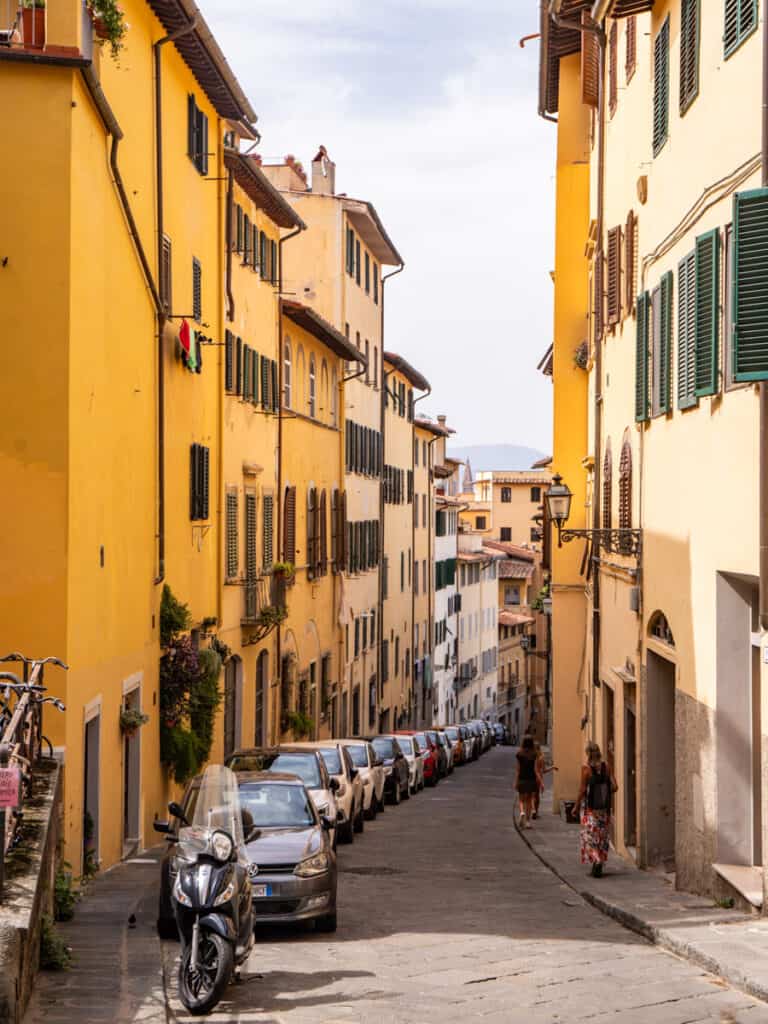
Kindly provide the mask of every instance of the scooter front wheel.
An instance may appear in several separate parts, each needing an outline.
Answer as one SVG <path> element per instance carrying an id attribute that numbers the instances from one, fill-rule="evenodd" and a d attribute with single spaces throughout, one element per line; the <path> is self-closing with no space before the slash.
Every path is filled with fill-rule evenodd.
<path id="1" fill-rule="evenodd" d="M 211 1012 L 221 999 L 232 975 L 234 965 L 232 945 L 214 931 L 201 930 L 199 943 L 197 967 L 193 969 L 190 963 L 191 955 L 191 944 L 184 950 L 179 970 L 179 998 L 187 1010 L 194 1015 L 203 1015 Z"/>

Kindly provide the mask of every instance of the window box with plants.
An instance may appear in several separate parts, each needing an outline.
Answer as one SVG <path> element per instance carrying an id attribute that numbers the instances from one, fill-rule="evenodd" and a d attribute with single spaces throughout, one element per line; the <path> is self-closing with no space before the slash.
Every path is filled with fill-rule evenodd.
<path id="1" fill-rule="evenodd" d="M 114 0 L 87 0 L 86 5 L 92 20 L 96 39 L 103 43 L 109 43 L 112 59 L 117 59 L 123 46 L 128 28 L 122 7 Z"/>
<path id="2" fill-rule="evenodd" d="M 22 11 L 22 24 L 23 44 L 26 49 L 43 49 L 46 42 L 46 0 L 23 0 Z"/>
<path id="3" fill-rule="evenodd" d="M 120 729 L 123 734 L 130 737 L 135 735 L 142 726 L 146 725 L 149 721 L 149 716 L 136 708 L 124 708 L 120 711 Z"/>

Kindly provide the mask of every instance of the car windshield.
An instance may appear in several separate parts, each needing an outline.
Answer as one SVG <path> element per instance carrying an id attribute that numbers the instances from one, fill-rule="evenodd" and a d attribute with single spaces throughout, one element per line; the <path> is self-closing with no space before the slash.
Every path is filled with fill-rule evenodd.
<path id="1" fill-rule="evenodd" d="M 446 734 L 450 740 L 455 741 L 459 738 L 459 734 L 457 729 L 453 728 L 454 729 L 447 729 Z"/>
<path id="2" fill-rule="evenodd" d="M 372 744 L 377 753 L 383 758 L 394 758 L 395 754 L 394 741 L 389 738 L 374 738 Z"/>
<path id="3" fill-rule="evenodd" d="M 412 739 L 409 737 L 399 737 L 398 742 L 404 754 L 412 755 L 414 752 Z"/>
<path id="4" fill-rule="evenodd" d="M 322 788 L 322 781 L 316 755 L 312 752 L 285 752 L 278 755 L 268 767 L 269 771 L 292 774 L 297 775 L 308 788 Z"/>
<path id="5" fill-rule="evenodd" d="M 368 756 L 366 747 L 362 744 L 356 745 L 346 747 L 349 752 L 353 763 L 356 767 L 368 767 Z"/>
<path id="6" fill-rule="evenodd" d="M 425 734 L 417 734 L 415 738 L 418 743 L 423 750 L 427 749 L 429 745 Z"/>
<path id="7" fill-rule="evenodd" d="M 311 802 L 303 786 L 298 784 L 259 782 L 249 783 L 240 785 L 240 798 L 243 809 L 250 814 L 255 828 L 299 828 L 312 826 L 316 821 Z"/>
<path id="8" fill-rule="evenodd" d="M 338 775 L 343 773 L 340 755 L 337 748 L 320 749 L 320 753 L 330 774 Z"/>

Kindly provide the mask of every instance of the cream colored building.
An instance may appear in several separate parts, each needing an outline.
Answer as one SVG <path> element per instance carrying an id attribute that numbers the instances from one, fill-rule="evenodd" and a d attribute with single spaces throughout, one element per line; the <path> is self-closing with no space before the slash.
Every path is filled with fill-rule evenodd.
<path id="1" fill-rule="evenodd" d="M 495 721 L 497 716 L 498 662 L 498 579 L 497 564 L 502 556 L 483 548 L 482 535 L 464 530 L 458 534 L 458 562 L 457 575 L 460 598 L 460 611 L 458 616 L 457 721 L 465 721 L 481 717 Z"/>
<path id="2" fill-rule="evenodd" d="M 573 361 L 581 350 L 586 371 L 558 372 L 568 354 L 555 349 L 554 398 L 579 405 L 572 422 L 589 425 L 579 458 L 571 445 L 567 470 L 558 456 L 566 442 L 556 423 L 554 465 L 575 493 L 571 525 L 601 529 L 598 570 L 582 582 L 587 622 L 572 608 L 570 650 L 585 650 L 576 674 L 558 658 L 565 646 L 558 589 L 566 580 L 554 558 L 555 761 L 565 752 L 575 758 L 589 734 L 601 741 L 620 781 L 614 839 L 618 848 L 643 866 L 661 864 L 675 872 L 678 888 L 735 895 L 762 903 L 766 817 L 761 750 L 767 730 L 761 714 L 759 591 L 759 399 L 755 382 L 768 376 L 768 331 L 762 305 L 768 284 L 763 256 L 768 191 L 761 189 L 760 83 L 763 52 L 756 3 L 697 4 L 684 0 L 570 2 L 560 12 L 595 17 L 603 37 L 567 29 L 544 17 L 541 113 L 558 116 L 558 150 L 589 161 L 589 216 L 575 226 L 572 211 L 584 201 L 583 170 L 567 183 L 564 168 L 558 171 L 558 259 L 555 272 L 555 311 L 570 308 Z M 566 219 L 575 249 L 590 254 L 590 282 L 560 273 Z M 592 59 L 602 37 L 605 47 L 604 77 L 591 77 Z M 572 578 L 584 542 L 572 542 L 569 566 L 573 602 L 580 599 Z M 574 795 L 575 775 L 561 773 L 558 796 Z"/>

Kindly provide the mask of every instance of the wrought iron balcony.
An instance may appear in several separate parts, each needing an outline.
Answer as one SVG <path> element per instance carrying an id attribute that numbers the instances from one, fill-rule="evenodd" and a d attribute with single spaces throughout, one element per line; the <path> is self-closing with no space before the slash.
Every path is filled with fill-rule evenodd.
<path id="1" fill-rule="evenodd" d="M 261 639 L 287 617 L 286 580 L 285 576 L 263 575 L 246 581 L 244 587 L 244 611 L 241 620 L 241 626 L 255 628 L 259 635 L 256 639 Z"/>

